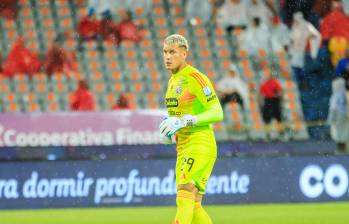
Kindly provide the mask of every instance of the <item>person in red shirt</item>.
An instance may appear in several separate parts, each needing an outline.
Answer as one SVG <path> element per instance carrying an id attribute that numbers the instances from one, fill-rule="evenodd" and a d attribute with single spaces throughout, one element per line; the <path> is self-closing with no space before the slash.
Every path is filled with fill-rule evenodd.
<path id="1" fill-rule="evenodd" d="M 260 95 L 261 99 L 260 99 L 263 121 L 264 119 L 265 124 L 269 125 L 274 118 L 278 123 L 278 126 L 279 132 L 283 132 L 282 121 L 282 113 L 281 109 L 282 99 L 282 87 L 279 81 L 276 79 L 274 74 L 268 72 L 267 79 L 261 84 L 260 89 Z"/>
<path id="2" fill-rule="evenodd" d="M 16 19 L 18 12 L 18 0 L 1 0 L 0 5 L 0 16 L 9 19 Z"/>
<path id="3" fill-rule="evenodd" d="M 72 52 L 68 52 L 67 50 L 63 48 L 62 43 L 65 40 L 56 39 L 52 44 L 45 57 L 43 64 L 43 68 L 45 72 L 49 75 L 51 75 L 55 73 L 64 73 L 68 75 L 69 76 L 71 72 L 75 71 L 77 70 L 77 66 L 75 62 L 74 55 Z"/>
<path id="4" fill-rule="evenodd" d="M 80 80 L 78 84 L 78 88 L 77 89 L 74 93 L 72 99 L 72 101 L 70 105 L 70 109 L 74 111 L 91 111 L 95 110 L 95 103 L 93 95 L 90 90 L 88 85 L 86 81 L 82 80 Z"/>
<path id="5" fill-rule="evenodd" d="M 30 75 L 40 70 L 41 64 L 39 58 L 37 54 L 31 51 L 25 46 L 24 41 L 22 37 L 18 37 L 12 46 L 11 50 L 8 55 L 3 65 L 3 71 L 4 75 L 8 77 L 12 77 L 16 74 L 22 73 Z"/>
<path id="6" fill-rule="evenodd" d="M 100 27 L 99 34 L 103 40 L 117 42 L 118 34 L 118 25 L 113 21 L 112 17 L 104 17 L 100 22 Z"/>
<path id="7" fill-rule="evenodd" d="M 131 108 L 128 101 L 127 97 L 125 95 L 121 94 L 118 99 L 116 103 L 112 108 L 114 110 L 124 110 L 131 109 Z"/>
<path id="8" fill-rule="evenodd" d="M 135 22 L 132 20 L 132 12 L 124 10 L 126 11 L 122 11 L 121 14 L 122 19 L 120 23 L 118 24 L 117 29 L 117 44 L 120 44 L 121 42 L 126 40 L 131 41 L 137 42 L 141 39 L 140 38 L 138 31 L 138 28 Z"/>
<path id="9" fill-rule="evenodd" d="M 82 18 L 79 23 L 77 28 L 79 35 L 82 40 L 91 40 L 96 39 L 98 34 L 99 34 L 100 28 L 100 23 L 93 14 L 92 16 L 87 16 Z"/>
<path id="10" fill-rule="evenodd" d="M 348 42 L 349 40 L 349 20 L 348 16 L 344 13 L 341 1 L 339 0 L 334 0 L 332 3 L 332 10 L 324 17 L 322 22 L 320 26 L 320 31 L 322 38 L 325 43 L 326 44 L 331 38 L 336 36 L 339 37 L 343 37 L 347 39 Z"/>

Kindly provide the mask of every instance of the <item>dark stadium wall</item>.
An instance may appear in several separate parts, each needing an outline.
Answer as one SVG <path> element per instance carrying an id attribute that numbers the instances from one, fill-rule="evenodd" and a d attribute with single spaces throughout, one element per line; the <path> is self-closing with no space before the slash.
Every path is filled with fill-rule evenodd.
<path id="1" fill-rule="evenodd" d="M 47 162 L 13 162 L 0 164 L 0 209 L 43 208 L 91 207 L 170 205 L 175 205 L 175 174 L 173 168 L 176 160 L 170 159 L 162 160 L 122 160 Z M 278 203 L 303 202 L 349 201 L 348 186 L 349 156 L 313 157 L 251 158 L 245 159 L 218 159 L 215 169 L 207 185 L 205 203 L 210 204 Z"/>

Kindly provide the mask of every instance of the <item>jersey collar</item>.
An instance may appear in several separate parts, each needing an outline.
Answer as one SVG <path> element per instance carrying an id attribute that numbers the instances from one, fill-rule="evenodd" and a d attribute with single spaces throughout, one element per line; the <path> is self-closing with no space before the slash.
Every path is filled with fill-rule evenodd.
<path id="1" fill-rule="evenodd" d="M 172 76 L 178 76 L 184 73 L 191 68 L 191 67 L 188 63 L 183 69 L 176 73 L 173 73 Z"/>

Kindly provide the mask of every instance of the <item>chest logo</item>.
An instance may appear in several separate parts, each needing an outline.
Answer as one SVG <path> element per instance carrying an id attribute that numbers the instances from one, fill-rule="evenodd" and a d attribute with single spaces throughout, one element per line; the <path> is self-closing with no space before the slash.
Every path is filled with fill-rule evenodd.
<path id="1" fill-rule="evenodd" d="M 205 86 L 203 89 L 203 91 L 206 96 L 209 96 L 213 93 L 212 92 L 209 87 L 210 86 Z"/>
<path id="2" fill-rule="evenodd" d="M 177 86 L 176 89 L 175 93 L 176 91 L 176 94 L 178 94 L 182 93 L 182 86 Z"/>
<path id="3" fill-rule="evenodd" d="M 178 107 L 178 100 L 175 98 L 166 98 L 166 106 L 167 108 Z"/>

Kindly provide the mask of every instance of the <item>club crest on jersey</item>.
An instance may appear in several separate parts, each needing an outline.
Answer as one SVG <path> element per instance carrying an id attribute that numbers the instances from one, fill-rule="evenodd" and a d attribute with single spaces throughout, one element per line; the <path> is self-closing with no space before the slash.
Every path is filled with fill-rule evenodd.
<path id="1" fill-rule="evenodd" d="M 176 94 L 180 94 L 182 91 L 182 87 L 181 86 L 177 86 L 176 89 Z"/>
<path id="2" fill-rule="evenodd" d="M 209 87 L 207 86 L 206 85 L 203 89 L 203 91 L 206 96 L 210 96 L 212 93 Z"/>

